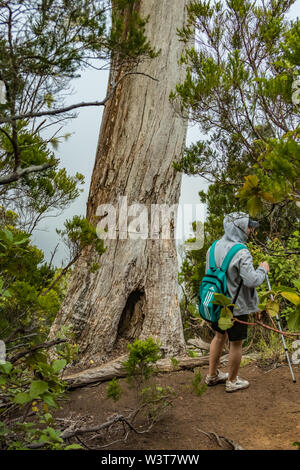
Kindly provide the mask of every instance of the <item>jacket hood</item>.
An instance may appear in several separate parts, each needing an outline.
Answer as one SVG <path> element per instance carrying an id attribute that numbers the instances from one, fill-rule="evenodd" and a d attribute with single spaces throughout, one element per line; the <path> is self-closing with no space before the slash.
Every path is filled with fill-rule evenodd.
<path id="1" fill-rule="evenodd" d="M 224 233 L 223 239 L 233 242 L 241 243 L 245 243 L 247 239 L 247 232 L 249 219 L 249 215 L 245 213 L 241 212 L 237 212 L 226 215 L 223 222 L 225 234 Z"/>

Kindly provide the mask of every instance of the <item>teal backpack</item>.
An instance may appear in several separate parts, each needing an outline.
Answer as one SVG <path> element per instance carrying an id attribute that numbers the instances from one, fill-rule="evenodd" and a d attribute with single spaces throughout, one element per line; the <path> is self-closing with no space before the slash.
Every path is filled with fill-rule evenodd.
<path id="1" fill-rule="evenodd" d="M 216 240 L 211 247 L 209 255 L 209 268 L 202 280 L 199 291 L 199 301 L 198 306 L 201 317 L 212 322 L 218 322 L 220 314 L 221 306 L 213 304 L 214 296 L 215 293 L 219 293 L 229 297 L 226 274 L 230 263 L 232 259 L 239 250 L 247 248 L 244 244 L 236 244 L 228 251 L 220 268 L 216 268 L 214 252 L 216 244 L 218 240 Z M 239 293 L 242 283 L 241 281 L 238 290 L 232 303 L 235 303 Z"/>

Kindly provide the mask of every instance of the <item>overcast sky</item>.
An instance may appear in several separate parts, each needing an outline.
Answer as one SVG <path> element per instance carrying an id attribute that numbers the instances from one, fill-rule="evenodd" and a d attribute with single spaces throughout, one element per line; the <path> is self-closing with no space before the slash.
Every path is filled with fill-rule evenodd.
<path id="1" fill-rule="evenodd" d="M 68 174 L 73 175 L 78 171 L 85 176 L 84 190 L 75 202 L 58 217 L 46 219 L 40 225 L 32 237 L 32 241 L 45 252 L 45 259 L 49 259 L 51 252 L 59 240 L 55 228 L 62 228 L 65 220 L 71 218 L 75 215 L 86 215 L 86 205 L 94 162 L 98 137 L 102 116 L 103 108 L 90 107 L 79 109 L 77 118 L 69 121 L 62 132 L 72 134 L 68 141 L 60 143 L 57 154 L 61 161 L 61 166 L 67 169 Z M 73 94 L 66 99 L 66 104 L 71 104 L 83 101 L 91 101 L 100 100 L 105 97 L 108 77 L 108 71 L 87 70 L 83 72 L 80 78 L 72 80 Z M 189 177 L 183 174 L 179 204 L 193 204 L 194 212 L 185 218 L 182 234 L 185 239 L 189 236 L 191 223 L 196 217 L 203 220 L 205 216 L 205 206 L 200 204 L 198 192 L 207 188 L 207 184 L 201 177 Z M 190 126 L 187 135 L 187 145 L 202 138 L 196 126 Z M 54 264 L 59 266 L 67 256 L 67 251 L 61 243 L 54 259 Z M 300 16 L 300 0 L 291 8 L 290 17 Z M 178 225 L 182 227 L 182 220 L 178 216 Z"/>

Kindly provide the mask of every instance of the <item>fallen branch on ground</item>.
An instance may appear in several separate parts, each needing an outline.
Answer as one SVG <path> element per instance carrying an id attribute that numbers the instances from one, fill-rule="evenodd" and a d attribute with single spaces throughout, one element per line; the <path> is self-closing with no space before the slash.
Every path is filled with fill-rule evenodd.
<path id="1" fill-rule="evenodd" d="M 215 441 L 221 448 L 228 450 L 244 450 L 240 445 L 232 440 L 227 438 L 223 436 L 220 436 L 214 432 L 206 432 L 200 429 L 197 430 L 199 431 L 207 436 L 211 439 Z"/>
<path id="2" fill-rule="evenodd" d="M 70 427 L 61 433 L 60 438 L 64 440 L 69 439 L 73 437 L 76 437 L 83 434 L 88 433 L 98 432 L 107 428 L 119 422 L 126 422 L 126 418 L 122 415 L 117 415 L 104 423 L 86 428 L 79 428 L 70 430 Z M 43 442 L 38 442 L 26 446 L 31 449 L 37 449 L 45 446 L 47 444 Z"/>
<path id="3" fill-rule="evenodd" d="M 104 382 L 113 379 L 114 377 L 119 378 L 126 376 L 126 371 L 122 363 L 128 359 L 127 354 L 117 359 L 97 367 L 89 368 L 76 373 L 64 376 L 63 378 L 68 384 L 69 389 L 83 386 L 95 382 Z M 156 372 L 172 372 L 184 369 L 193 369 L 196 367 L 209 364 L 209 355 L 206 356 L 194 357 L 181 356 L 172 361 L 171 358 L 165 358 L 157 361 L 154 367 Z M 228 355 L 223 355 L 220 360 L 221 364 L 228 361 Z"/>
<path id="4" fill-rule="evenodd" d="M 89 427 L 75 428 L 71 425 L 60 434 L 60 439 L 67 440 L 73 438 L 78 439 L 81 444 L 85 447 L 90 450 L 98 450 L 101 448 L 107 447 L 117 442 L 127 440 L 128 435 L 130 430 L 137 434 L 144 434 L 150 431 L 156 422 L 155 420 L 151 422 L 147 429 L 141 430 L 137 430 L 133 424 L 133 420 L 130 420 L 130 418 L 126 418 L 124 415 L 118 414 L 109 419 L 104 423 L 99 424 Z M 117 423 L 121 423 L 127 426 L 129 430 L 124 430 L 125 438 L 115 441 L 109 443 L 99 447 L 91 447 L 81 440 L 79 436 L 92 433 L 98 433 L 101 431 L 106 430 Z M 28 445 L 27 444 L 27 448 L 32 449 L 39 449 L 47 445 L 47 442 L 36 442 Z M 142 407 L 135 411 L 134 418 L 135 418 L 137 413 L 141 411 Z M 91 439 L 99 438 L 99 434 L 95 434 Z"/>

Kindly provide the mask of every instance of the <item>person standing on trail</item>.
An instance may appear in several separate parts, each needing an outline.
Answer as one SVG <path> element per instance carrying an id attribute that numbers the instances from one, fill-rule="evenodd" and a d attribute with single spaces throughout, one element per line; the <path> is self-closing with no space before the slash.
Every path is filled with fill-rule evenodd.
<path id="1" fill-rule="evenodd" d="M 226 392 L 234 392 L 238 390 L 247 388 L 250 382 L 237 376 L 240 365 L 242 356 L 242 341 L 247 338 L 247 325 L 235 321 L 233 325 L 230 329 L 224 331 L 219 328 L 217 323 L 210 322 L 215 334 L 210 346 L 209 370 L 205 380 L 206 385 L 215 385 L 221 383 L 226 383 L 225 388 Z M 242 321 L 248 321 L 248 314 L 258 311 L 258 296 L 255 288 L 264 282 L 266 275 L 269 271 L 269 266 L 267 262 L 262 262 L 256 270 L 253 266 L 253 260 L 249 251 L 246 247 L 235 254 L 230 263 L 226 273 L 227 285 L 229 296 L 233 299 L 241 283 L 240 290 L 235 304 L 238 308 L 233 308 L 233 315 Z M 252 229 L 256 228 L 259 224 L 258 222 L 250 219 L 248 214 L 241 212 L 236 212 L 225 216 L 223 224 L 225 233 L 221 239 L 216 242 L 214 253 L 216 266 L 220 267 L 226 255 L 233 246 L 238 243 L 245 244 L 248 237 Z M 230 346 L 229 351 L 229 373 L 223 373 L 217 369 L 222 351 L 225 343 L 226 337 L 228 337 Z M 209 267 L 209 248 L 206 258 L 206 272 Z"/>

